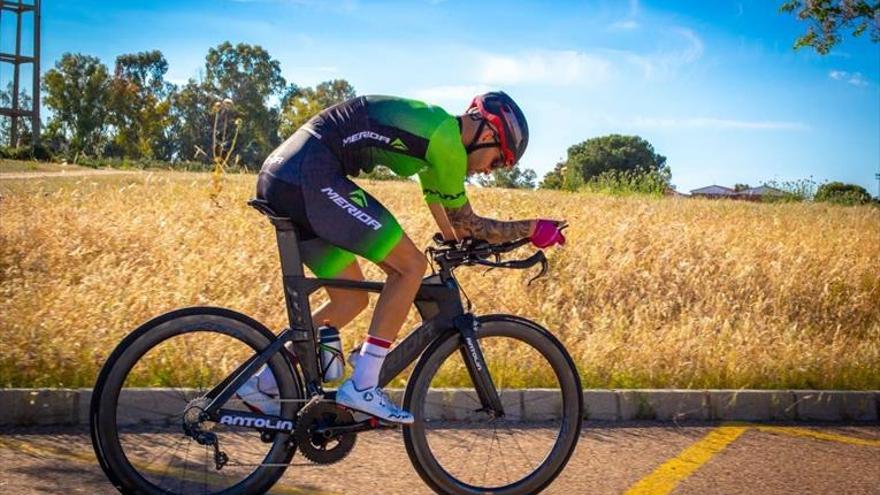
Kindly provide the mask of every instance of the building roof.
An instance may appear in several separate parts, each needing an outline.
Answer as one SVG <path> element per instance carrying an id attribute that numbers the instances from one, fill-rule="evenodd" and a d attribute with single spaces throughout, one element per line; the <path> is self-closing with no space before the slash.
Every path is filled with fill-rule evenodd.
<path id="1" fill-rule="evenodd" d="M 773 195 L 778 195 L 782 194 L 782 191 L 765 185 L 761 186 L 747 189 L 735 193 L 739 195 L 756 196 Z"/>
<path id="2" fill-rule="evenodd" d="M 715 185 L 705 187 L 691 190 L 691 194 L 721 195 L 730 195 L 734 194 L 734 190 L 723 186 Z"/>

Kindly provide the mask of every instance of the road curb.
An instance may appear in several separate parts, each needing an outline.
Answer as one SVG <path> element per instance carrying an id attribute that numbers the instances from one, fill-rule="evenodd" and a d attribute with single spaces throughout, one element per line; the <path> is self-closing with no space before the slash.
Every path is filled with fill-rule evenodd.
<path id="1" fill-rule="evenodd" d="M 660 421 L 788 421 L 877 422 L 880 415 L 880 391 L 800 390 L 715 390 L 589 389 L 584 391 L 584 419 L 599 421 L 655 420 Z M 92 389 L 0 389 L 0 426 L 53 425 L 87 425 Z M 512 419 L 539 420 L 552 419 L 561 402 L 558 394 L 546 389 L 503 390 L 502 399 Z M 434 419 L 465 420 L 472 418 L 470 407 L 476 400 L 472 392 L 455 389 L 431 390 L 426 413 Z M 134 422 L 162 413 L 160 409 L 169 391 L 162 389 L 140 389 L 132 392 L 132 399 L 139 409 L 146 411 L 144 417 L 126 418 Z M 389 396 L 402 402 L 402 390 L 389 390 Z"/>

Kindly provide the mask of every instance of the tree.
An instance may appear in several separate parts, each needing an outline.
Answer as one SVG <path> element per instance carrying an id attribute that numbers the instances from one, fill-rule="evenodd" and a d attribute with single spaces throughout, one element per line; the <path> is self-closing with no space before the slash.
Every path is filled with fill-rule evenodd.
<path id="1" fill-rule="evenodd" d="M 287 136 L 291 134 L 303 124 L 323 109 L 355 97 L 356 93 L 354 87 L 347 81 L 343 79 L 337 79 L 320 83 L 314 88 L 293 88 L 284 100 L 279 131 L 282 136 Z"/>
<path id="2" fill-rule="evenodd" d="M 493 187 L 513 189 L 534 189 L 536 186 L 536 173 L 531 169 L 521 169 L 518 164 L 511 168 L 501 168 L 493 170 L 491 173 L 478 176 L 476 179 L 477 183 L 485 187 Z"/>
<path id="3" fill-rule="evenodd" d="M 68 143 L 70 153 L 89 153 L 98 154 L 105 135 L 110 77 L 106 67 L 95 57 L 80 54 L 65 53 L 43 77 L 44 103 L 52 112 L 47 131 L 51 134 L 55 133 Z"/>
<path id="4" fill-rule="evenodd" d="M 234 105 L 233 110 L 236 117 L 241 119 L 238 138 L 238 153 L 242 161 L 247 165 L 258 165 L 280 142 L 278 133 L 279 123 L 279 110 L 268 105 L 272 97 L 280 97 L 287 86 L 285 80 L 281 75 L 280 63 L 271 57 L 268 52 L 259 46 L 240 43 L 234 46 L 230 42 L 225 42 L 209 50 L 206 58 L 204 88 L 215 101 L 232 100 Z"/>
<path id="5" fill-rule="evenodd" d="M 170 95 L 172 119 L 172 133 L 175 143 L 175 155 L 177 159 L 200 161 L 207 163 L 211 161 L 212 135 L 213 122 L 214 118 L 212 111 L 216 98 L 212 97 L 206 85 L 191 78 L 186 84 Z"/>
<path id="6" fill-rule="evenodd" d="M 794 13 L 800 20 L 810 22 L 806 34 L 797 39 L 794 45 L 795 50 L 806 46 L 813 47 L 819 54 L 826 55 L 840 40 L 839 30 L 851 27 L 853 36 L 859 36 L 870 29 L 870 39 L 874 42 L 880 41 L 880 2 L 874 1 L 872 6 L 868 0 L 786 0 L 779 9 L 783 12 Z"/>
<path id="7" fill-rule="evenodd" d="M 748 184 L 746 184 L 738 183 L 734 185 L 734 192 L 739 192 L 750 189 L 752 187 Z"/>
<path id="8" fill-rule="evenodd" d="M 847 184 L 835 181 L 835 182 L 826 183 L 819 186 L 813 200 L 817 202 L 829 202 L 839 204 L 865 204 L 871 201 L 871 196 L 866 189 L 858 185 L 852 184 Z"/>
<path id="9" fill-rule="evenodd" d="M 12 118 L 3 118 L 0 122 L 0 144 L 6 144 L 11 147 L 16 147 L 30 145 L 32 136 L 31 131 L 31 119 L 22 117 L 17 120 L 17 129 L 18 143 L 12 143 Z M 13 99 L 12 98 L 14 87 L 11 81 L 7 86 L 6 90 L 0 91 L 0 106 L 10 108 L 12 107 Z M 32 107 L 32 101 L 30 97 L 24 90 L 19 89 L 19 108 L 28 109 Z"/>
<path id="10" fill-rule="evenodd" d="M 554 169 L 546 173 L 540 185 L 541 188 L 548 189 L 563 189 L 564 184 L 565 162 L 559 162 L 555 165 Z"/>
<path id="11" fill-rule="evenodd" d="M 653 146 L 645 140 L 637 136 L 628 136 L 614 134 L 590 139 L 570 147 L 567 151 L 568 156 L 564 166 L 565 170 L 564 183 L 566 189 L 576 189 L 582 184 L 609 171 L 628 172 L 640 172 L 647 173 L 656 172 L 668 177 L 670 174 L 665 157 L 655 152 Z"/>
<path id="12" fill-rule="evenodd" d="M 174 88 L 163 79 L 168 69 L 168 64 L 161 52 L 155 49 L 154 51 L 122 55 L 117 57 L 114 77 L 110 84 L 109 105 L 109 121 L 114 127 L 113 143 L 117 153 L 124 156 L 170 159 L 173 152 L 172 147 L 167 131 L 171 123 L 171 104 L 169 95 Z"/>

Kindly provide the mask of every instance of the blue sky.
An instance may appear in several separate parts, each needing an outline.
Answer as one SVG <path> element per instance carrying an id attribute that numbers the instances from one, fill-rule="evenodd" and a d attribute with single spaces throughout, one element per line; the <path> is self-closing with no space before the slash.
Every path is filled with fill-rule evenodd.
<path id="1" fill-rule="evenodd" d="M 44 71 L 65 51 L 95 54 L 111 66 L 117 54 L 159 48 L 170 62 L 169 79 L 177 83 L 198 75 L 208 48 L 226 40 L 263 45 L 281 63 L 285 79 L 303 86 L 334 78 L 347 78 L 360 94 L 377 93 L 415 97 L 438 104 L 453 113 L 464 109 L 473 93 L 500 87 L 516 98 L 529 118 L 532 139 L 522 164 L 544 175 L 574 142 L 609 133 L 639 134 L 668 158 L 678 190 L 685 191 L 713 183 L 727 185 L 808 178 L 854 182 L 877 194 L 876 174 L 880 159 L 880 45 L 849 36 L 826 57 L 806 49 L 796 52 L 790 46 L 807 26 L 776 10 L 780 1 L 619 1 L 537 2 L 440 0 L 399 2 L 370 2 L 363 0 L 231 0 L 102 2 L 84 0 L 44 2 L 43 34 Z M 11 39 L 0 40 L 5 52 Z"/>

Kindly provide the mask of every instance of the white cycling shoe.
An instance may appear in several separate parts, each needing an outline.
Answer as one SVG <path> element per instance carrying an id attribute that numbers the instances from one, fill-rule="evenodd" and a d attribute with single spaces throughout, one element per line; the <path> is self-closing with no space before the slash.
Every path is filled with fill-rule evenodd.
<path id="1" fill-rule="evenodd" d="M 413 415 L 395 405 L 380 387 L 376 386 L 362 390 L 358 390 L 350 378 L 341 384 L 336 392 L 336 403 L 343 406 L 371 415 L 386 421 L 404 424 L 411 424 L 415 421 Z"/>
<path id="2" fill-rule="evenodd" d="M 259 387 L 259 380 L 257 374 L 249 378 L 247 382 L 236 391 L 236 396 L 250 409 L 254 412 L 261 414 L 276 416 L 280 416 L 280 402 L 276 396 L 263 392 Z"/>

